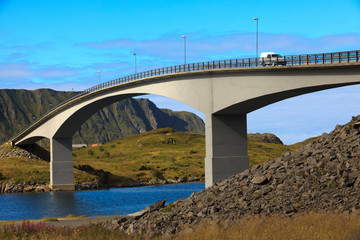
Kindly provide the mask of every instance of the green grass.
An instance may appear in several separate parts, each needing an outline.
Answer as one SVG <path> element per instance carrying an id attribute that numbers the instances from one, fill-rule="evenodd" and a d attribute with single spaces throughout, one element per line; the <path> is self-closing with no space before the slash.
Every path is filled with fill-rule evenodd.
<path id="1" fill-rule="evenodd" d="M 146 182 L 153 179 L 169 179 L 188 177 L 204 177 L 204 154 L 205 150 L 204 135 L 178 132 L 171 129 L 159 129 L 141 134 L 116 140 L 105 144 L 101 146 L 91 148 L 93 155 L 89 154 L 89 148 L 74 150 L 75 155 L 74 160 L 74 166 L 84 165 L 88 165 L 97 170 L 101 169 L 107 172 L 111 173 L 110 181 L 114 181 L 121 177 L 135 181 L 142 182 Z"/>
<path id="2" fill-rule="evenodd" d="M 254 165 L 263 163 L 267 160 L 276 158 L 282 155 L 283 153 L 295 150 L 297 148 L 292 145 L 285 145 L 270 143 L 257 142 L 249 141 L 248 144 L 248 154 L 250 161 L 250 167 L 254 166 Z"/>
<path id="3" fill-rule="evenodd" d="M 161 211 L 165 213 L 172 211 L 170 210 L 176 205 L 174 203 L 170 203 Z"/>
<path id="4" fill-rule="evenodd" d="M 111 186 L 123 186 L 130 185 L 135 182 L 145 183 L 151 180 L 158 179 L 164 179 L 168 180 L 179 179 L 186 177 L 197 177 L 204 179 L 205 138 L 203 134 L 197 134 L 178 132 L 168 128 L 155 130 L 109 142 L 103 145 L 95 147 L 90 147 L 73 150 L 74 170 L 74 181 L 80 183 L 101 181 Z M 25 158 L 8 158 L 4 159 L 0 159 L 0 181 L 11 181 L 15 183 L 49 183 L 49 163 Z M 277 157 L 286 152 L 295 150 L 315 138 L 289 146 L 284 145 L 254 141 L 249 140 L 248 145 L 248 153 L 250 160 L 250 166 L 252 166 Z"/>

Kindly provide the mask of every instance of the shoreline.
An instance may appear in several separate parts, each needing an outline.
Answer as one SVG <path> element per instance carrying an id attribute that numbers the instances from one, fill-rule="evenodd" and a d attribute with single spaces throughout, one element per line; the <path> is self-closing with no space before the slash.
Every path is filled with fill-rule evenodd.
<path id="1" fill-rule="evenodd" d="M 0 229 L 3 229 L 10 226 L 20 226 L 25 222 L 36 224 L 42 223 L 48 226 L 54 226 L 55 228 L 66 227 L 70 227 L 70 228 L 90 225 L 114 220 L 116 218 L 122 217 L 126 217 L 130 216 L 130 214 L 128 215 L 121 215 L 105 216 L 83 217 L 82 216 L 71 218 L 63 218 L 65 217 L 54 218 L 52 218 L 57 220 L 45 221 L 47 220 L 43 218 L 41 219 L 35 219 L 13 220 L 4 220 L 0 221 Z"/>
<path id="2" fill-rule="evenodd" d="M 66 227 L 71 228 L 91 225 L 95 224 L 108 222 L 120 218 L 135 218 L 143 215 L 147 212 L 149 212 L 148 208 L 156 204 L 155 203 L 139 211 L 125 215 L 121 215 L 97 216 L 90 217 L 86 216 L 62 217 L 57 217 L 49 218 L 45 217 L 40 219 L 34 219 L 12 220 L 0 220 L 0 229 L 3 229 L 9 226 L 16 226 L 14 227 L 21 226 L 25 222 L 36 224 L 42 223 L 48 226 L 52 226 L 56 228 L 62 228 Z M 47 222 L 46 219 L 50 219 Z"/>
<path id="3" fill-rule="evenodd" d="M 106 186 L 95 183 L 91 183 L 75 184 L 75 191 L 91 191 L 115 188 L 141 187 L 146 186 L 158 186 L 174 184 L 189 183 L 200 183 L 205 181 L 199 178 L 194 178 L 194 180 L 188 180 L 176 181 L 178 182 L 173 181 L 161 180 L 166 182 L 159 182 L 159 181 L 152 183 L 138 183 L 130 185 Z M 14 184 L 10 182 L 4 183 L 0 182 L 0 194 L 25 193 L 32 193 L 53 192 L 57 192 L 50 189 L 49 185 L 41 184 L 32 184 L 34 185 L 26 184 Z"/>

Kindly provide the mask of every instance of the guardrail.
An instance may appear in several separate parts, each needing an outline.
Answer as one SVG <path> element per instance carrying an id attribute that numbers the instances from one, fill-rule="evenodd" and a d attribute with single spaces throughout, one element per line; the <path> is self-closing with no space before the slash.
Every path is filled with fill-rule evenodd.
<path id="1" fill-rule="evenodd" d="M 243 58 L 241 59 L 234 59 L 210 61 L 171 66 L 142 72 L 123 77 L 94 86 L 83 91 L 52 108 L 41 117 L 33 122 L 18 134 L 10 139 L 10 142 L 27 130 L 57 108 L 69 102 L 86 94 L 110 87 L 130 82 L 136 80 L 151 77 L 177 73 L 181 73 L 199 71 L 221 69 L 243 68 L 258 67 L 265 67 L 264 60 L 260 58 Z M 351 51 L 328 53 L 296 55 L 282 56 L 279 62 L 279 57 L 269 60 L 272 65 L 281 65 L 285 61 L 286 65 L 294 66 L 297 65 L 310 65 L 325 64 L 342 63 L 359 62 L 360 58 L 359 54 L 360 50 Z"/>

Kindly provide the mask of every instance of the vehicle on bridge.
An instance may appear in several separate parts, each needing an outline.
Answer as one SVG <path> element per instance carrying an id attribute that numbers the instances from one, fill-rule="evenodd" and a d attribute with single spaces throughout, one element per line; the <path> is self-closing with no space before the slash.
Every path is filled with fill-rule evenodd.
<path id="1" fill-rule="evenodd" d="M 260 56 L 260 62 L 263 67 L 268 66 L 266 65 L 272 66 L 276 66 L 280 65 L 284 66 L 286 65 L 286 61 L 285 57 L 284 57 L 279 54 L 272 52 L 262 52 Z"/>

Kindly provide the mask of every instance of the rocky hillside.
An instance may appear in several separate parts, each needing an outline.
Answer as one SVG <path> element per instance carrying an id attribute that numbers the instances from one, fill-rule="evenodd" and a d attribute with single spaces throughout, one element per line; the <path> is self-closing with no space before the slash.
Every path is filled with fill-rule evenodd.
<path id="1" fill-rule="evenodd" d="M 7 144 L 0 145 L 0 159 L 7 158 L 19 158 L 23 157 L 31 159 L 44 161 L 45 160 L 27 150 L 19 148 L 20 147 L 11 147 L 10 144 L 7 143 Z"/>
<path id="2" fill-rule="evenodd" d="M 130 98 L 111 105 L 103 109 L 98 112 L 86 122 L 82 126 L 73 138 L 73 143 L 102 143 L 122 137 L 128 136 L 159 128 L 170 127 L 176 130 L 184 132 L 204 133 L 204 122 L 193 113 L 185 112 L 176 112 L 166 109 L 158 109 L 155 104 L 147 99 L 132 99 Z M 35 91 L 2 89 L 0 92 L 0 142 L 4 142 L 16 134 L 22 129 L 53 107 L 71 97 L 78 92 L 68 92 L 56 91 L 48 89 L 40 89 Z"/>
<path id="3" fill-rule="evenodd" d="M 283 214 L 289 216 L 297 213 L 315 211 L 323 212 L 330 211 L 345 213 L 357 212 L 360 208 L 360 116 L 353 118 L 349 123 L 343 126 L 337 126 L 330 134 L 325 134 L 295 151 L 286 153 L 278 158 L 253 167 L 216 184 L 200 192 L 192 194 L 189 198 L 179 200 L 164 207 L 162 203 L 158 203 L 142 212 L 138 217 L 121 218 L 108 224 L 115 228 L 131 233 L 142 233 L 148 236 L 163 234 L 173 234 L 192 227 L 203 221 L 218 221 L 231 220 L 250 215 Z"/>

